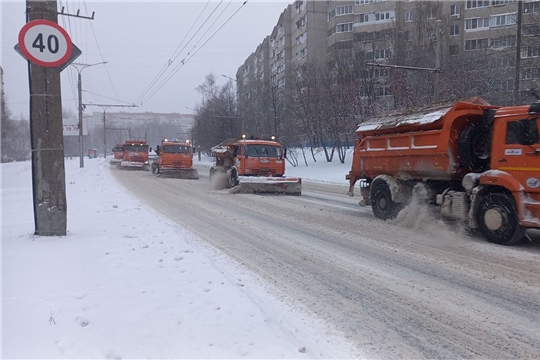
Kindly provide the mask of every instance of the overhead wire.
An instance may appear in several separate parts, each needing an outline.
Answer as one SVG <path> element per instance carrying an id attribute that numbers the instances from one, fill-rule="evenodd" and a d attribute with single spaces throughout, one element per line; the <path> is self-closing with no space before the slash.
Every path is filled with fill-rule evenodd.
<path id="1" fill-rule="evenodd" d="M 206 19 L 199 27 L 196 31 L 180 51 L 176 54 L 178 50 L 197 22 L 210 2 L 209 0 L 205 6 L 201 11 L 199 15 L 192 25 L 190 29 L 186 34 L 179 45 L 175 50 L 170 58 L 161 71 L 160 70 L 159 76 L 155 77 L 151 83 L 140 96 L 136 99 L 135 103 L 143 102 L 145 95 L 152 90 L 152 86 L 164 75 L 167 70 L 174 62 L 184 50 L 191 41 L 198 33 L 214 13 L 224 0 L 222 0 L 218 3 L 212 12 L 208 15 Z"/>
<path id="2" fill-rule="evenodd" d="M 135 103 L 137 103 L 139 99 L 143 97 L 151 88 L 155 82 L 159 80 L 165 71 L 172 63 L 172 59 L 191 31 L 197 22 L 204 12 L 211 0 L 209 0 L 199 14 L 188 31 L 184 36 L 184 37 L 173 53 L 169 58 L 169 59 L 154 78 L 151 82 L 145 89 L 141 95 L 139 95 L 135 101 Z"/>
<path id="3" fill-rule="evenodd" d="M 98 50 L 102 61 L 104 62 L 105 61 L 96 35 L 93 26 L 91 22 L 90 21 L 90 25 L 93 35 L 94 39 L 95 39 Z M 114 93 L 117 98 L 119 97 L 117 93 L 111 78 L 106 64 L 104 64 L 105 70 L 110 83 Z M 87 7 L 86 2 L 87 1 L 83 0 L 83 3 L 87 14 L 88 16 L 88 11 Z"/>
<path id="4" fill-rule="evenodd" d="M 76 97 L 75 88 L 76 88 L 75 83 L 73 77 L 73 72 L 72 74 L 73 69 L 70 67 L 68 67 L 68 72 L 67 72 L 70 84 L 71 84 L 71 87 L 70 87 L 73 97 Z M 64 16 L 61 17 L 62 25 L 65 29 L 66 27 L 66 20 Z M 64 6 L 62 4 L 62 0 L 60 0 L 60 6 Z M 71 33 L 71 29 L 69 28 L 70 33 Z"/>
<path id="5" fill-rule="evenodd" d="M 121 100 L 116 98 L 110 97 L 96 93 L 86 90 L 82 90 L 82 92 L 83 92 L 95 95 L 101 97 L 116 101 L 125 103 L 129 105 L 132 105 L 132 103 Z"/>
<path id="6" fill-rule="evenodd" d="M 179 70 L 203 48 L 222 28 L 236 15 L 249 0 L 245 0 L 241 6 L 206 40 L 201 46 L 199 46 L 195 52 L 181 62 L 165 80 L 144 100 L 147 101 L 161 89 Z"/>

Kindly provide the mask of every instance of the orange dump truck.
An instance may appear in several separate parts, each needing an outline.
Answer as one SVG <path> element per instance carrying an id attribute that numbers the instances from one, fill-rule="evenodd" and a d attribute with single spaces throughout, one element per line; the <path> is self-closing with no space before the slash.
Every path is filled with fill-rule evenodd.
<path id="1" fill-rule="evenodd" d="M 231 138 L 212 148 L 212 152 L 215 158 L 215 164 L 210 170 L 210 180 L 220 187 L 235 188 L 234 192 L 255 193 L 277 193 L 293 195 L 301 195 L 301 178 L 285 178 L 286 149 L 278 142 L 274 140 L 250 139 L 241 139 Z"/>
<path id="2" fill-rule="evenodd" d="M 188 140 L 184 142 L 175 140 L 176 141 L 170 141 L 166 139 L 161 144 L 157 146 L 155 151 L 159 157 L 152 165 L 152 172 L 163 177 L 172 177 L 186 179 L 199 179 L 198 170 L 193 168 L 193 148 Z"/>
<path id="3" fill-rule="evenodd" d="M 115 165 L 119 164 L 122 161 L 124 152 L 123 151 L 123 144 L 117 144 L 112 150 L 113 154 L 113 158 L 110 160 L 110 164 Z"/>
<path id="4" fill-rule="evenodd" d="M 350 182 L 349 195 L 353 196 L 354 184 L 359 181 L 362 200 L 360 204 L 371 205 L 376 218 L 385 219 L 395 217 L 401 208 L 415 196 L 439 207 L 443 217 L 462 221 L 472 228 L 477 228 L 488 241 L 506 245 L 517 243 L 522 239 L 527 228 L 540 228 L 540 103 L 524 106 L 502 107 L 491 106 L 479 97 L 470 100 L 402 112 L 396 112 L 361 123 L 357 130 L 351 171 L 346 177 Z"/>
<path id="5" fill-rule="evenodd" d="M 146 170 L 149 168 L 148 157 L 149 147 L 145 141 L 135 140 L 127 140 L 123 145 L 123 157 L 121 161 L 117 166 L 121 168 L 141 169 Z"/>

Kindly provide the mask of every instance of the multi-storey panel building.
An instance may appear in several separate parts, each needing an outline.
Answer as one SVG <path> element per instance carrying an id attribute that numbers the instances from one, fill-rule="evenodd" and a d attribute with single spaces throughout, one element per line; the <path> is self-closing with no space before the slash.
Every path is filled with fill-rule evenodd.
<path id="1" fill-rule="evenodd" d="M 398 100 L 402 96 L 416 97 L 416 101 L 434 101 L 440 95 L 444 97 L 481 95 L 494 103 L 504 105 L 519 101 L 528 102 L 533 99 L 530 89 L 538 89 L 540 82 L 540 0 L 492 0 L 428 1 L 347 0 L 315 1 L 297 0 L 282 13 L 269 39 L 269 82 L 284 95 L 292 87 L 291 69 L 322 59 L 333 69 L 337 61 L 360 64 L 365 68 L 358 77 L 370 77 L 371 85 L 363 90 L 373 97 L 385 99 L 385 108 L 408 105 Z M 369 63 L 401 65 L 443 70 L 441 74 L 425 71 L 408 71 L 377 68 Z M 409 93 L 395 94 L 405 82 L 409 83 Z"/>

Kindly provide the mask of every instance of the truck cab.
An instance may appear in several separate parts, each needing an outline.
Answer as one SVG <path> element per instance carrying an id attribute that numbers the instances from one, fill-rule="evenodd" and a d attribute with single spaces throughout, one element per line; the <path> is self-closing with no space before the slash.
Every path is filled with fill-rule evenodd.
<path id="1" fill-rule="evenodd" d="M 256 139 L 248 140 L 243 139 L 238 141 L 234 148 L 234 164 L 239 176 L 265 176 L 280 177 L 284 175 L 285 171 L 285 165 L 284 150 L 281 144 L 275 141 L 267 140 L 260 140 Z"/>
<path id="2" fill-rule="evenodd" d="M 135 140 L 129 140 L 124 143 L 123 148 L 123 158 L 119 165 L 120 167 L 131 168 L 135 168 L 146 169 L 148 166 L 148 157 L 149 147 L 145 141 Z"/>
<path id="3" fill-rule="evenodd" d="M 529 106 L 520 106 L 499 108 L 493 116 L 493 124 L 490 159 L 490 170 L 483 172 L 479 178 L 479 184 L 488 187 L 497 187 L 507 189 L 513 196 L 519 216 L 519 222 L 522 226 L 531 227 L 540 227 L 540 103 Z"/>
<path id="4" fill-rule="evenodd" d="M 111 160 L 110 159 L 110 164 L 117 164 L 121 162 L 123 158 L 124 153 L 123 144 L 118 144 L 112 149 L 113 155 L 113 156 Z"/>

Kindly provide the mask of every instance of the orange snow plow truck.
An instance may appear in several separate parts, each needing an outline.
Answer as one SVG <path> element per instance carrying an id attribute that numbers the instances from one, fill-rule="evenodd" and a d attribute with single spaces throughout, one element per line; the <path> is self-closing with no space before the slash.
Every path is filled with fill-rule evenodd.
<path id="1" fill-rule="evenodd" d="M 540 228 L 540 103 L 524 106 L 503 107 L 491 106 L 480 98 L 408 111 L 391 113 L 386 116 L 371 119 L 358 126 L 351 171 L 346 177 L 350 182 L 349 195 L 353 196 L 354 183 L 360 181 L 361 205 L 371 205 L 374 215 L 383 220 L 395 217 L 401 208 L 415 196 L 424 201 L 439 206 L 442 217 L 462 221 L 471 228 L 477 228 L 489 242 L 506 245 L 514 244 L 523 239 L 527 228 Z"/>
<path id="2" fill-rule="evenodd" d="M 158 174 L 162 177 L 169 177 L 185 179 L 199 179 L 199 177 L 197 169 L 193 168 L 193 148 L 188 140 L 184 142 L 166 140 L 165 138 L 160 145 L 156 146 L 156 151 L 158 158 L 152 165 L 151 169 L 154 174 Z"/>
<path id="3" fill-rule="evenodd" d="M 120 163 L 122 161 L 124 153 L 123 150 L 123 144 L 117 144 L 112 150 L 113 154 L 113 158 L 110 160 L 110 164 L 112 165 L 116 165 Z"/>
<path id="4" fill-rule="evenodd" d="M 116 164 L 119 168 L 148 170 L 149 165 L 148 158 L 149 147 L 145 141 L 133 140 L 127 140 L 123 146 L 123 157 L 120 163 Z"/>
<path id="5" fill-rule="evenodd" d="M 301 195 L 301 178 L 284 178 L 286 151 L 280 143 L 274 140 L 248 139 L 241 139 L 231 138 L 212 148 L 212 152 L 215 159 L 215 164 L 210 170 L 210 180 L 216 188 L 233 188 L 229 191 L 236 193 L 272 193 L 294 195 Z"/>

